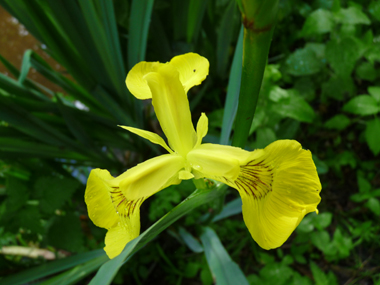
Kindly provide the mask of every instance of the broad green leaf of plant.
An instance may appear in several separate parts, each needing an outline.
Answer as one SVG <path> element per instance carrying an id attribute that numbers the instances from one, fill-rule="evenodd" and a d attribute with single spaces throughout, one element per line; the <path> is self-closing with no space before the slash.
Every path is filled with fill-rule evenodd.
<path id="1" fill-rule="evenodd" d="M 336 251 L 330 239 L 330 237 L 329 233 L 325 230 L 323 231 L 319 231 L 312 234 L 314 235 L 311 235 L 311 240 L 314 245 L 315 246 L 324 253 L 326 254 L 327 253 L 334 254 Z"/>
<path id="2" fill-rule="evenodd" d="M 63 205 L 71 196 L 80 185 L 80 183 L 74 179 L 54 177 L 43 176 L 38 178 L 34 186 L 36 194 L 40 199 L 40 208 L 44 213 L 51 214 L 56 210 L 63 206 Z"/>
<path id="3" fill-rule="evenodd" d="M 6 192 L 8 197 L 6 201 L 6 207 L 7 211 L 11 212 L 16 211 L 22 207 L 28 199 L 29 195 L 28 188 L 22 180 L 21 180 L 11 176 L 7 178 L 6 183 Z"/>
<path id="4" fill-rule="evenodd" d="M 48 239 L 50 244 L 58 248 L 66 250 L 73 252 L 80 252 L 83 248 L 84 243 L 83 234 L 81 230 L 81 226 L 80 221 L 78 217 L 72 213 L 68 213 L 64 216 L 59 216 L 55 217 L 54 222 L 50 228 L 47 234 Z"/>
<path id="5" fill-rule="evenodd" d="M 332 221 L 332 217 L 333 217 L 332 213 L 328 212 L 324 212 L 317 215 L 313 215 L 313 221 L 316 228 L 320 230 L 324 229 L 330 225 Z"/>
<path id="6" fill-rule="evenodd" d="M 365 132 L 365 137 L 368 145 L 374 155 L 378 155 L 380 152 L 380 120 L 379 118 L 375 118 L 365 123 L 367 124 Z"/>
<path id="7" fill-rule="evenodd" d="M 331 32 L 332 29 L 334 25 L 334 19 L 333 15 L 330 11 L 322 9 L 318 9 L 311 13 L 306 20 L 302 28 L 301 35 L 306 36 L 320 34 Z"/>
<path id="8" fill-rule="evenodd" d="M 364 80 L 371 81 L 371 82 L 375 80 L 377 76 L 377 72 L 375 68 L 373 63 L 368 62 L 364 62 L 358 66 L 356 70 L 356 73 L 359 78 Z"/>
<path id="9" fill-rule="evenodd" d="M 325 122 L 324 126 L 329 129 L 335 129 L 340 131 L 343 130 L 349 126 L 351 122 L 349 118 L 346 116 L 342 114 L 338 114 L 333 117 L 326 122 Z"/>
<path id="10" fill-rule="evenodd" d="M 380 62 L 380 43 L 373 43 L 371 46 L 370 45 L 364 55 L 367 60 L 371 63 Z"/>
<path id="11" fill-rule="evenodd" d="M 370 209 L 376 216 L 380 216 L 380 203 L 379 199 L 372 197 L 367 201 L 366 206 L 366 207 Z"/>
<path id="12" fill-rule="evenodd" d="M 334 233 L 333 240 L 334 247 L 338 250 L 339 256 L 339 258 L 345 258 L 349 256 L 350 254 L 350 252 L 354 246 L 352 242 L 352 237 L 350 236 L 344 235 L 340 229 L 341 228 L 337 228 Z"/>
<path id="13" fill-rule="evenodd" d="M 357 173 L 357 179 L 359 191 L 361 193 L 369 193 L 371 189 L 371 184 L 364 176 L 363 172 L 359 171 Z"/>
<path id="14" fill-rule="evenodd" d="M 371 1 L 371 2 L 368 8 L 369 13 L 378 21 L 380 21 L 380 1 L 378 0 L 376 1 Z"/>
<path id="15" fill-rule="evenodd" d="M 313 108 L 299 95 L 294 92 L 289 92 L 289 98 L 280 101 L 274 105 L 272 110 L 277 113 L 285 117 L 289 117 L 299 121 L 304 122 L 311 123 L 315 117 L 315 114 Z"/>
<path id="16" fill-rule="evenodd" d="M 327 43 L 326 50 L 326 58 L 329 63 L 336 73 L 344 77 L 350 75 L 354 68 L 356 62 L 360 56 L 359 45 L 356 40 L 350 37 L 346 37 L 340 41 L 336 40 L 332 40 Z"/>
<path id="17" fill-rule="evenodd" d="M 360 95 L 353 98 L 343 106 L 342 110 L 350 113 L 363 116 L 377 114 L 380 110 L 380 109 L 379 105 L 374 98 L 368 95 Z"/>
<path id="18" fill-rule="evenodd" d="M 336 282 L 336 278 L 335 276 L 330 274 L 331 272 L 327 275 L 322 271 L 316 263 L 312 262 L 310 262 L 310 268 L 312 272 L 313 276 L 315 280 L 315 284 L 318 285 L 327 285 L 327 284 L 332 285 L 339 284 Z"/>
<path id="19" fill-rule="evenodd" d="M 270 91 L 269 95 L 269 99 L 273 101 L 274 102 L 278 102 L 282 99 L 290 98 L 287 90 L 282 88 L 278 86 L 273 86 Z"/>
<path id="20" fill-rule="evenodd" d="M 271 285 L 269 284 L 284 285 L 291 284 L 290 281 L 291 276 L 292 277 L 293 273 L 292 269 L 288 266 L 285 264 L 281 263 L 271 262 L 266 265 L 263 269 L 261 269 L 259 274 L 261 278 L 261 282 L 253 284 L 260 284 Z"/>
<path id="21" fill-rule="evenodd" d="M 31 205 L 25 205 L 24 208 L 18 211 L 18 215 L 17 219 L 13 220 L 12 222 L 16 224 L 21 228 L 25 230 L 29 230 L 33 233 L 43 234 L 45 232 L 41 222 L 41 217 L 40 212 L 37 206 Z"/>
<path id="22" fill-rule="evenodd" d="M 345 76 L 332 76 L 329 80 L 329 81 L 323 83 L 322 86 L 322 96 L 325 97 L 327 96 L 336 100 L 343 101 L 345 93 L 346 94 L 353 94 L 355 87 L 354 82 L 351 77 Z"/>
<path id="23" fill-rule="evenodd" d="M 256 145 L 255 143 L 256 148 L 262 148 L 276 140 L 276 135 L 272 128 L 265 127 L 263 128 L 261 128 L 257 129 L 256 134 Z"/>
<path id="24" fill-rule="evenodd" d="M 311 75 L 316 73 L 320 71 L 323 65 L 322 61 L 318 58 L 315 52 L 310 48 L 306 48 L 298 49 L 292 54 L 289 57 L 286 61 L 287 69 L 288 73 L 295 76 L 302 76 Z"/>
<path id="25" fill-rule="evenodd" d="M 380 87 L 374 86 L 370 86 L 372 87 L 368 87 L 368 91 L 370 95 L 374 98 L 379 105 L 380 105 Z"/>
<path id="26" fill-rule="evenodd" d="M 211 271 L 213 275 L 216 280 L 217 284 L 222 285 L 234 285 L 236 284 L 247 285 L 249 284 L 244 274 L 236 263 L 232 260 L 222 244 L 219 238 L 214 231 L 210 227 L 205 227 L 203 233 L 200 237 L 204 248 L 207 261 Z"/>
<path id="27" fill-rule="evenodd" d="M 346 9 L 341 9 L 335 14 L 335 18 L 339 23 L 346 24 L 354 24 L 352 25 L 358 24 L 362 24 L 369 25 L 371 22 L 367 15 L 360 10 L 359 8 L 353 6 Z"/>

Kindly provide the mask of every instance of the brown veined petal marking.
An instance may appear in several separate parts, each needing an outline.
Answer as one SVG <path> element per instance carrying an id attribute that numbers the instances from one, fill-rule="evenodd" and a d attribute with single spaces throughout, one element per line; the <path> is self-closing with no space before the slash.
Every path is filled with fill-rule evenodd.
<path id="1" fill-rule="evenodd" d="M 260 159 L 253 159 L 242 165 L 240 165 L 240 170 L 238 176 L 234 181 L 230 179 L 225 176 L 216 176 L 208 177 L 220 181 L 236 189 L 241 193 L 251 197 L 255 199 L 261 199 L 265 197 L 268 193 L 272 191 L 273 180 L 274 176 L 274 170 L 272 166 L 262 158 Z"/>
<path id="2" fill-rule="evenodd" d="M 265 197 L 268 193 L 272 191 L 273 175 L 273 168 L 266 164 L 264 160 L 259 161 L 254 159 L 243 165 L 240 168 L 240 172 L 238 178 L 233 182 L 238 190 L 243 191 L 248 195 L 253 196 L 256 200 L 257 198 L 261 199 Z"/>
<path id="3" fill-rule="evenodd" d="M 123 222 L 124 223 L 125 223 L 127 218 L 129 218 L 133 215 L 136 210 L 139 211 L 139 209 L 145 197 L 142 197 L 136 200 L 129 200 L 127 199 L 119 188 L 120 187 L 112 187 L 113 189 L 114 190 L 110 191 L 111 197 L 111 199 L 117 213 L 120 217 Z"/>

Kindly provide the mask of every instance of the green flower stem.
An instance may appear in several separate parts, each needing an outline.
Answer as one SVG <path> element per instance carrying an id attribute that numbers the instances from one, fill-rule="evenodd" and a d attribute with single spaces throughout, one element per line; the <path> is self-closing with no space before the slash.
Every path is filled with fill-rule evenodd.
<path id="1" fill-rule="evenodd" d="M 192 179 L 193 182 L 197 189 L 202 190 L 211 188 L 207 185 L 207 181 L 205 179 L 201 178 L 199 179 Z"/>
<path id="2" fill-rule="evenodd" d="M 242 14 L 244 29 L 243 52 L 243 59 L 241 83 L 238 108 L 232 145 L 239 147 L 244 148 L 246 143 L 256 108 L 270 46 L 274 28 L 278 4 L 278 0 L 261 1 L 261 0 L 243 0 L 238 2 Z"/>

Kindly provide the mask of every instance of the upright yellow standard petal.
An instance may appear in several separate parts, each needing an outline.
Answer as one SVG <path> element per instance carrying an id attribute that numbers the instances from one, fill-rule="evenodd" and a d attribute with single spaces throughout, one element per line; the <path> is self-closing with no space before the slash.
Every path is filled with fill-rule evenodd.
<path id="1" fill-rule="evenodd" d="M 241 164 L 238 178 L 234 181 L 222 181 L 237 189 L 242 197 L 243 205 L 243 214 L 244 220 L 254 240 L 264 249 L 272 249 L 280 246 L 285 242 L 307 213 L 317 211 L 317 206 L 320 201 L 321 186 L 310 151 L 303 150 L 299 142 L 288 140 L 274 142 L 263 150 L 259 150 L 252 152 L 245 162 Z"/>
<path id="2" fill-rule="evenodd" d="M 184 88 L 186 93 L 187 93 L 189 89 L 196 85 L 198 85 L 207 77 L 209 69 L 209 63 L 207 59 L 195 53 L 188 53 L 186 54 L 177 56 L 173 58 L 170 62 L 171 65 L 175 66 L 179 73 L 179 78 Z"/>
<path id="3" fill-rule="evenodd" d="M 153 98 L 149 87 L 144 77 L 148 73 L 156 71 L 157 69 L 163 63 L 155 62 L 140 62 L 135 65 L 130 71 L 127 76 L 126 81 L 125 81 L 128 89 L 136 98 L 141 100 Z"/>
<path id="4" fill-rule="evenodd" d="M 168 64 L 159 67 L 156 72 L 151 72 L 144 77 L 148 84 L 152 93 L 152 103 L 154 107 L 156 115 L 165 134 L 168 140 L 170 147 L 178 153 L 184 156 L 194 147 L 197 137 L 191 120 L 191 116 L 188 99 L 183 87 L 180 81 L 178 72 L 174 67 Z"/>
<path id="5" fill-rule="evenodd" d="M 155 133 L 143 130 L 136 128 L 124 126 L 119 126 L 137 135 L 146 139 L 155 144 L 157 144 L 161 146 L 166 149 L 169 153 L 170 153 L 174 152 L 168 147 L 166 143 L 160 136 Z"/>

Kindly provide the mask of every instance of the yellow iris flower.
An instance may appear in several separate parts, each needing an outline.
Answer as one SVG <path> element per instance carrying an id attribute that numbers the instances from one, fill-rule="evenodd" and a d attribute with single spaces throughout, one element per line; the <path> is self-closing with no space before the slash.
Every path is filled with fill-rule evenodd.
<path id="1" fill-rule="evenodd" d="M 320 199 L 321 186 L 310 151 L 304 150 L 298 142 L 293 140 L 282 140 L 274 142 L 265 148 L 250 152 L 236 147 L 213 144 L 202 144 L 202 140 L 208 130 L 208 120 L 205 114 L 201 115 L 195 132 L 191 119 L 187 91 L 192 87 L 201 83 L 208 76 L 209 61 L 194 52 L 174 57 L 169 63 L 149 62 L 141 62 L 134 66 L 126 78 L 126 84 L 132 94 L 138 99 L 151 99 L 158 119 L 169 145 L 158 135 L 151 132 L 130 127 L 123 128 L 165 148 L 169 153 L 148 160 L 128 170 L 116 178 L 112 177 L 107 170 L 97 169 L 92 170 L 88 180 L 85 197 L 90 219 L 98 226 L 108 230 L 105 239 L 105 250 L 110 259 L 119 255 L 127 243 L 138 236 L 140 232 L 140 207 L 144 200 L 161 190 L 173 184 L 178 184 L 183 180 L 194 178 L 210 178 L 224 183 L 239 191 L 243 203 L 242 210 L 245 223 L 255 241 L 264 249 L 272 249 L 282 245 L 298 225 L 306 214 L 317 210 Z"/>

